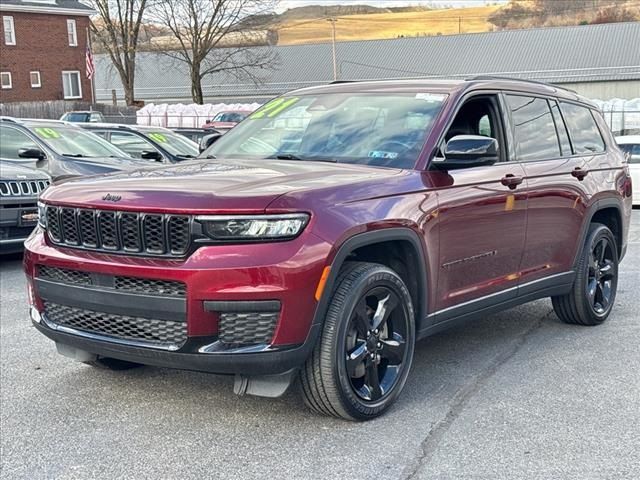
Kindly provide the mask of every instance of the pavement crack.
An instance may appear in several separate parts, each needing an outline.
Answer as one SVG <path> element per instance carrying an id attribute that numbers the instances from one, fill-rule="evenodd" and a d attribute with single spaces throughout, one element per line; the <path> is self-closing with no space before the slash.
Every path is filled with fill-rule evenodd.
<path id="1" fill-rule="evenodd" d="M 439 421 L 434 424 L 420 445 L 420 453 L 409 470 L 403 478 L 407 480 L 415 479 L 421 468 L 426 464 L 444 436 L 451 426 L 464 410 L 471 399 L 485 383 L 489 379 L 525 345 L 530 336 L 538 330 L 548 318 L 554 314 L 553 308 L 534 322 L 511 343 L 509 347 L 491 361 L 475 378 L 460 389 L 454 396 L 446 415 Z"/>

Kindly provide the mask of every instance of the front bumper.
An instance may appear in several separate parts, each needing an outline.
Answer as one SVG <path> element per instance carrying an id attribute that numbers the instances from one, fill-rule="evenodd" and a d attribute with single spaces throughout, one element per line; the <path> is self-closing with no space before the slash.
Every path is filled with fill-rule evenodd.
<path id="1" fill-rule="evenodd" d="M 29 197 L 3 197 L 0 200 L 0 254 L 15 253 L 23 250 L 23 244 L 37 223 L 35 219 L 26 219 L 37 214 L 37 206 L 36 199 Z"/>
<path id="2" fill-rule="evenodd" d="M 225 374 L 256 375 L 278 374 L 301 365 L 313 348 L 320 327 L 314 320 L 317 304 L 314 295 L 330 248 L 329 244 L 308 232 L 289 242 L 248 245 L 225 245 L 201 247 L 185 260 L 154 259 L 105 254 L 52 246 L 48 244 L 41 230 L 37 229 L 25 243 L 25 268 L 32 292 L 32 306 L 38 313 L 32 317 L 38 330 L 56 342 L 98 355 L 157 366 Z M 102 312 L 134 319 L 142 317 L 186 323 L 186 339 L 174 348 L 165 348 L 87 331 L 82 328 L 70 328 L 48 318 L 47 302 L 86 312 Z M 257 344 L 223 345 L 220 328 L 223 313 L 235 306 L 246 309 L 248 305 L 278 305 L 277 323 L 268 340 Z M 108 278 L 133 278 L 182 283 L 186 286 L 183 297 L 171 299 L 114 290 L 113 285 L 105 287 Z M 42 267 L 57 268 L 89 273 L 98 286 L 61 285 L 42 279 L 39 272 Z M 245 317 L 244 331 L 250 327 Z"/>

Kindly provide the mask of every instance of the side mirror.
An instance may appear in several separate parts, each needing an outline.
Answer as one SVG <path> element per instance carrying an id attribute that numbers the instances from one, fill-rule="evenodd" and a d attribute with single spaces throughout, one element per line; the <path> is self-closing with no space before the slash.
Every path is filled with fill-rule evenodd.
<path id="1" fill-rule="evenodd" d="M 23 148 L 18 150 L 18 156 L 21 158 L 26 158 L 31 159 L 42 160 L 46 157 L 44 152 L 38 148 Z"/>
<path id="2" fill-rule="evenodd" d="M 148 160 L 152 160 L 160 162 L 164 159 L 160 152 L 154 150 L 152 151 L 142 151 L 141 154 L 141 158 L 144 159 Z"/>
<path id="3" fill-rule="evenodd" d="M 457 135 L 450 139 L 445 146 L 444 159 L 435 162 L 436 165 L 440 166 L 444 169 L 457 169 L 491 165 L 495 163 L 499 160 L 499 145 L 496 139 L 489 137 L 474 135 Z"/>
<path id="4" fill-rule="evenodd" d="M 222 135 L 220 132 L 216 132 L 205 136 L 201 139 L 199 145 L 199 149 L 200 153 L 204 152 L 204 151 L 217 141 Z"/>

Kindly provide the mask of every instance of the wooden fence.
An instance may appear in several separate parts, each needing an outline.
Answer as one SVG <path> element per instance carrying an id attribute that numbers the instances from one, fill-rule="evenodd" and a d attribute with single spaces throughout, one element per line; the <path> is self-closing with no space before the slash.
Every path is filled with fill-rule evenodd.
<path id="1" fill-rule="evenodd" d="M 118 106 L 114 106 L 106 104 L 92 104 L 87 102 L 56 100 L 54 101 L 32 102 L 16 102 L 0 104 L 0 115 L 21 118 L 54 119 L 59 119 L 66 111 L 81 110 L 93 110 L 101 112 L 109 121 L 123 123 L 135 123 L 136 112 L 138 108 L 134 107 Z"/>

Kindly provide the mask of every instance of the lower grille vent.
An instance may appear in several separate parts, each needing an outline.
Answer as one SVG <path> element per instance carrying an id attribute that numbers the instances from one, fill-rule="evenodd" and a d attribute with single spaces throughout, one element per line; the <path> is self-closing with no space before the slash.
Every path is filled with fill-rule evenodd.
<path id="1" fill-rule="evenodd" d="M 57 303 L 45 302 L 45 312 L 47 319 L 57 325 L 97 335 L 116 338 L 122 340 L 140 342 L 159 347 L 173 349 L 179 348 L 187 339 L 187 324 L 183 322 L 176 322 L 138 317 L 111 314 L 62 305 Z"/>

